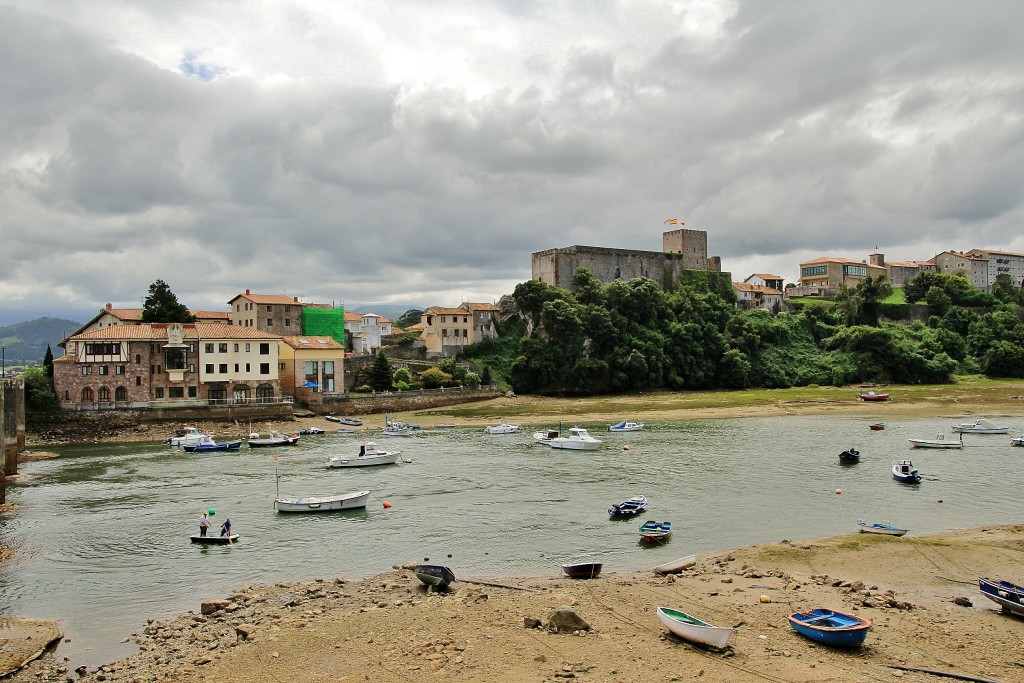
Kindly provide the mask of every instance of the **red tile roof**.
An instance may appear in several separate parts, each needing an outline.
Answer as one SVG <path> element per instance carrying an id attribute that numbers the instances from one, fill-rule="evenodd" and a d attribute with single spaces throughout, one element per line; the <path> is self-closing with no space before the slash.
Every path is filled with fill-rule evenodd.
<path id="1" fill-rule="evenodd" d="M 167 340 L 167 323 L 144 323 L 137 325 L 116 325 L 69 337 L 69 341 L 101 339 L 139 340 Z M 183 325 L 183 337 L 187 339 L 281 339 L 281 335 L 273 335 L 254 328 L 217 323 L 197 323 Z"/>
<path id="2" fill-rule="evenodd" d="M 284 295 L 267 295 L 247 293 L 237 295 L 227 303 L 231 304 L 239 298 L 245 298 L 257 304 L 271 304 L 294 305 L 304 305 L 299 302 L 298 297 L 291 297 Z"/>
<path id="3" fill-rule="evenodd" d="M 465 302 L 461 305 L 469 310 L 476 311 L 490 311 L 499 312 L 501 308 L 489 303 L 479 303 Z"/>
<path id="4" fill-rule="evenodd" d="M 284 336 L 281 341 L 296 349 L 344 350 L 344 345 L 329 337 L 317 336 L 313 337 L 307 336 Z"/>
<path id="5" fill-rule="evenodd" d="M 471 312 L 465 309 L 458 308 L 430 307 L 425 310 L 423 314 L 424 316 L 429 314 L 438 315 L 467 315 Z"/>

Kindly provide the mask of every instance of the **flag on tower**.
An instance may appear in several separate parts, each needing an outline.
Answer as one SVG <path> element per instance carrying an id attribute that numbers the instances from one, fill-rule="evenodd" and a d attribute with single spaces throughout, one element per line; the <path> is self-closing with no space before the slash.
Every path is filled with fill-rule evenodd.
<path id="1" fill-rule="evenodd" d="M 683 221 L 679 220 L 675 218 L 670 218 L 663 222 L 670 225 L 674 225 L 678 224 L 680 225 L 684 225 Z"/>

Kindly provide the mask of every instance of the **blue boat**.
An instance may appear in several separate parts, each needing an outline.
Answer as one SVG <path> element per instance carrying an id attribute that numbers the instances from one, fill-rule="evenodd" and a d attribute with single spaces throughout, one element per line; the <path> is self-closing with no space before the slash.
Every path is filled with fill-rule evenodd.
<path id="1" fill-rule="evenodd" d="M 893 464 L 892 471 L 893 478 L 897 481 L 903 483 L 920 483 L 922 479 L 921 475 L 910 460 L 901 460 Z"/>
<path id="2" fill-rule="evenodd" d="M 857 647 L 863 643 L 871 626 L 871 621 L 861 617 L 827 609 L 819 608 L 807 613 L 792 613 L 788 618 L 790 624 L 797 632 L 806 637 L 827 645 L 841 647 Z"/>
<path id="3" fill-rule="evenodd" d="M 659 542 L 667 539 L 671 533 L 672 527 L 672 523 L 668 522 L 646 521 L 637 529 L 642 541 Z"/>
<path id="4" fill-rule="evenodd" d="M 196 453 L 210 452 L 229 451 L 239 450 L 241 445 L 241 439 L 228 442 L 216 442 L 211 438 L 207 436 L 202 439 L 199 444 L 189 445 L 182 445 L 181 447 L 185 452 Z"/>
<path id="5" fill-rule="evenodd" d="M 1007 581 L 995 581 L 980 576 L 979 581 L 979 589 L 984 596 L 992 600 L 1001 606 L 1004 612 L 1024 616 L 1024 586 L 1017 585 Z"/>
<path id="6" fill-rule="evenodd" d="M 629 517 L 634 516 L 646 510 L 648 502 L 645 496 L 634 496 L 620 503 L 614 504 L 608 509 L 609 516 L 614 517 Z"/>

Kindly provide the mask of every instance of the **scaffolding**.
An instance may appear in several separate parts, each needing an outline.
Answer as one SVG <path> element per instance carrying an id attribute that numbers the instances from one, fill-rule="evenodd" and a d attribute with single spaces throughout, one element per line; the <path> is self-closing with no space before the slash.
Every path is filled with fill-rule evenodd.
<path id="1" fill-rule="evenodd" d="M 304 336 L 329 336 L 340 344 L 345 345 L 344 308 L 324 308 L 304 307 L 302 318 L 302 331 Z"/>

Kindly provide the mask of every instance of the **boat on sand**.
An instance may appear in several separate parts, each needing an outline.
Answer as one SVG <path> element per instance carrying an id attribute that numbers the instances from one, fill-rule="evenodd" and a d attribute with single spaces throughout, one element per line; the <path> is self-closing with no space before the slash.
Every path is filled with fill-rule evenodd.
<path id="1" fill-rule="evenodd" d="M 677 636 L 686 640 L 700 644 L 720 649 L 725 648 L 734 631 L 733 627 L 724 627 L 712 625 L 682 611 L 666 607 L 657 607 L 657 614 L 662 624 Z"/>

